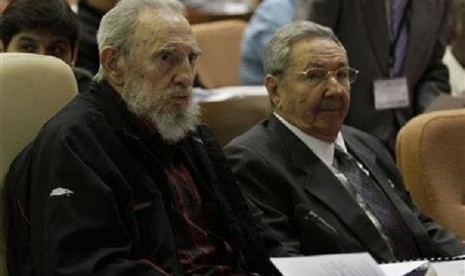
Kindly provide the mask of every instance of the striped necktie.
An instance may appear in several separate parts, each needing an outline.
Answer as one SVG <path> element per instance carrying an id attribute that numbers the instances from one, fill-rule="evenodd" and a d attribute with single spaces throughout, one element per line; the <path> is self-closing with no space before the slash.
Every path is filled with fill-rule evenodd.
<path id="1" fill-rule="evenodd" d="M 335 158 L 338 170 L 343 173 L 349 182 L 361 196 L 380 223 L 385 233 L 389 238 L 396 257 L 401 260 L 410 259 L 418 257 L 418 251 L 411 233 L 407 227 L 403 219 L 398 212 L 393 204 L 379 186 L 377 182 L 363 171 L 353 156 L 343 151 L 340 147 L 336 145 L 335 150 Z"/>
<path id="2" fill-rule="evenodd" d="M 391 20 L 390 24 L 391 30 L 391 57 L 393 62 L 392 66 L 393 72 L 394 77 L 402 75 L 404 70 L 406 53 L 407 52 L 408 38 L 409 33 L 408 26 L 408 5 L 410 0 L 390 0 L 390 16 Z"/>

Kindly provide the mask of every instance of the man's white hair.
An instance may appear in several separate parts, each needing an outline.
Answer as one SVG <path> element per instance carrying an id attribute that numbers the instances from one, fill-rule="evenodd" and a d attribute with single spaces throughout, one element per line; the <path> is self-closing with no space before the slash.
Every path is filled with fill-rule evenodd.
<path id="1" fill-rule="evenodd" d="M 127 56 L 129 54 L 132 43 L 133 34 L 136 33 L 136 29 L 138 26 L 138 18 L 141 12 L 147 10 L 158 10 L 163 13 L 167 11 L 185 17 L 185 7 L 179 0 L 120 0 L 117 4 L 102 17 L 97 34 L 97 40 L 99 51 L 100 53 L 104 47 L 111 46 L 119 48 L 122 54 Z M 104 80 L 104 70 L 101 65 L 93 80 L 100 81 Z"/>

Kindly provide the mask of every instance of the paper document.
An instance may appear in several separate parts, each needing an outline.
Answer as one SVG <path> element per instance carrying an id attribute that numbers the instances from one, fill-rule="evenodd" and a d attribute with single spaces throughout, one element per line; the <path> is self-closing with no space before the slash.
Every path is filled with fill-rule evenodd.
<path id="1" fill-rule="evenodd" d="M 354 253 L 350 254 L 339 254 L 323 255 L 300 257 L 270 258 L 274 264 L 284 276 L 309 276 L 307 275 L 318 276 L 385 276 L 385 275 L 376 262 L 368 253 Z"/>
<path id="2" fill-rule="evenodd" d="M 432 266 L 439 276 L 464 276 L 465 274 L 465 260 L 455 260 L 457 261 L 438 262 L 434 262 L 433 261 Z"/>
<path id="3" fill-rule="evenodd" d="M 402 262 L 397 263 L 381 264 L 380 267 L 384 273 L 388 276 L 401 276 L 405 275 L 426 265 L 429 263 L 427 260 L 422 260 L 418 261 Z M 430 274 L 431 276 L 435 274 Z"/>

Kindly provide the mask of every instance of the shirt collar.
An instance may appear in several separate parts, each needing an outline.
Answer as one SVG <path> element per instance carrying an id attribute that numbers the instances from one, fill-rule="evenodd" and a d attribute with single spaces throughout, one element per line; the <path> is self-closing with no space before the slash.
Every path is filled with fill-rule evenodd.
<path id="1" fill-rule="evenodd" d="M 330 168 L 333 164 L 335 143 L 344 150 L 342 151 L 348 152 L 341 132 L 339 132 L 336 139 L 334 143 L 323 141 L 305 133 L 301 130 L 295 126 L 290 123 L 274 111 L 274 116 L 280 121 L 294 134 L 324 163 Z"/>

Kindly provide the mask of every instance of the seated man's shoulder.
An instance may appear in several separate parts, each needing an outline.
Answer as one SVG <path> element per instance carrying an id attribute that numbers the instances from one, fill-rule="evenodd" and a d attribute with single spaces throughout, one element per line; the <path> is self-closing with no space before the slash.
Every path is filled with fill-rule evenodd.
<path id="1" fill-rule="evenodd" d="M 237 136 L 233 139 L 231 141 L 226 147 L 232 146 L 236 146 L 240 145 L 245 146 L 251 146 L 258 145 L 258 141 L 264 142 L 265 141 L 269 141 L 271 137 L 270 136 L 268 131 L 266 127 L 267 123 L 267 119 L 266 121 L 259 122 L 241 134 Z"/>
<path id="2" fill-rule="evenodd" d="M 351 126 L 345 125 L 344 125 L 341 130 L 342 130 L 342 133 L 346 135 L 350 135 L 358 139 L 358 140 L 372 142 L 381 144 L 381 141 L 373 135 L 364 131 L 358 129 Z"/>
<path id="3" fill-rule="evenodd" d="M 80 94 L 59 111 L 49 120 L 42 127 L 36 139 L 43 139 L 56 141 L 62 139 L 68 139 L 71 137 L 76 137 L 76 139 L 82 138 L 88 135 L 94 135 L 105 131 L 108 127 L 106 120 L 102 112 L 101 112 L 93 105 L 91 97 L 88 93 Z"/>
<path id="4" fill-rule="evenodd" d="M 350 140 L 354 141 L 354 140 L 363 145 L 369 150 L 384 160 L 388 160 L 394 162 L 390 153 L 388 149 L 383 143 L 380 139 L 373 135 L 363 131 L 350 126 L 344 125 L 342 128 L 342 133 L 345 140 Z"/>
<path id="5" fill-rule="evenodd" d="M 273 160 L 281 159 L 283 156 L 287 156 L 289 149 L 289 144 L 281 140 L 278 135 L 266 127 L 267 121 L 263 121 L 257 124 L 241 135 L 235 138 L 224 148 L 226 156 L 230 159 L 238 158 L 238 161 L 247 156 L 250 158 L 267 162 Z"/>

